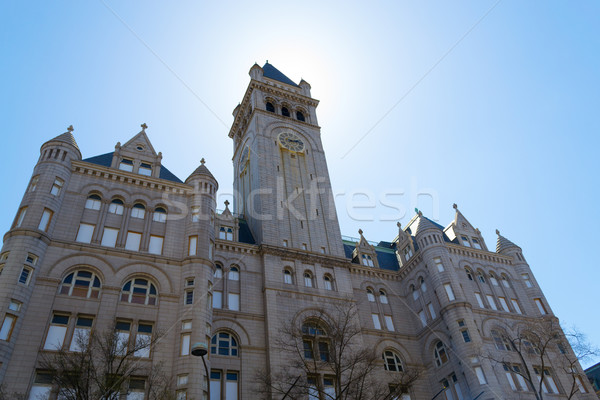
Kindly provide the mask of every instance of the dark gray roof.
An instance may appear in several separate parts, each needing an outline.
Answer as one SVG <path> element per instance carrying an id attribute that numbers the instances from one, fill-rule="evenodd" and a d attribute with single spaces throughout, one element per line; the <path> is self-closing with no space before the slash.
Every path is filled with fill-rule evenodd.
<path id="1" fill-rule="evenodd" d="M 272 79 L 289 85 L 298 87 L 298 85 L 294 82 L 272 65 L 267 62 L 263 67 L 263 76 Z"/>
<path id="2" fill-rule="evenodd" d="M 375 246 L 375 248 L 378 264 L 380 269 L 390 270 L 395 271 L 399 271 L 399 264 L 395 253 L 395 249 L 390 246 L 392 244 L 388 242 L 380 242 L 380 244 L 389 244 L 390 247 L 386 246 Z M 344 241 L 343 244 L 344 251 L 346 258 L 351 259 L 353 263 L 359 264 L 360 262 L 357 260 L 353 259 L 353 252 L 356 247 L 355 243 Z"/>
<path id="3" fill-rule="evenodd" d="M 190 176 L 190 177 L 194 175 L 206 175 L 210 177 L 215 180 L 216 180 L 212 174 L 204 164 L 201 164 Z"/>
<path id="4" fill-rule="evenodd" d="M 73 146 L 78 150 L 79 150 L 79 148 L 72 133 L 68 131 L 50 140 L 51 141 L 58 141 L 63 142 L 69 144 Z"/>
<path id="5" fill-rule="evenodd" d="M 114 152 L 109 152 L 111 153 L 107 153 L 82 160 L 86 162 L 106 167 L 110 167 L 112 162 Z M 179 178 L 172 173 L 163 165 L 161 165 L 159 177 L 161 179 L 179 183 L 183 183 Z"/>
<path id="6" fill-rule="evenodd" d="M 521 248 L 515 244 L 501 235 L 499 233 L 498 235 L 496 249 L 496 253 L 500 253 L 507 249 L 511 247 L 514 247 Z"/>
<path id="7" fill-rule="evenodd" d="M 256 242 L 246 221 L 242 219 L 238 219 L 239 225 L 239 242 L 250 244 L 255 244 Z"/>

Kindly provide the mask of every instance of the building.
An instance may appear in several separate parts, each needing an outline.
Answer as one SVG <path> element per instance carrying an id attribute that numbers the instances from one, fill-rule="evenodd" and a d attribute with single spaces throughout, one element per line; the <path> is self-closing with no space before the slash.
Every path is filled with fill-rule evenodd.
<path id="1" fill-rule="evenodd" d="M 147 371 L 154 361 L 163 361 L 172 377 L 178 398 L 205 399 L 207 386 L 213 399 L 259 399 L 256 377 L 257 370 L 275 373 L 291 362 L 275 345 L 287 318 L 308 319 L 317 307 L 351 299 L 358 310 L 362 342 L 382 356 L 375 374 L 383 381 L 392 380 L 396 371 L 412 367 L 424 371 L 402 399 L 491 399 L 536 398 L 518 373 L 521 361 L 497 335 L 496 326 L 512 329 L 519 324 L 555 318 L 524 257 L 521 248 L 499 234 L 495 249 L 489 249 L 481 234 L 458 209 L 446 228 L 419 213 L 388 242 L 370 243 L 360 230 L 358 239 L 344 239 L 340 233 L 316 112 L 318 101 L 311 97 L 311 86 L 303 80 L 298 85 L 268 63 L 250 68 L 250 83 L 235 111 L 229 137 L 233 140 L 234 206 L 217 212 L 216 195 L 219 185 L 203 161 L 183 182 L 162 165 L 162 154 L 155 151 L 146 133 L 146 124 L 138 134 L 109 153 L 83 159 L 71 129 L 43 144 L 28 187 L 0 252 L 0 379 L 6 391 L 26 394 L 31 399 L 48 394 L 53 399 L 59 390 L 40 364 L 43 357 L 60 349 L 79 351 L 74 337 L 109 328 L 118 330 L 119 338 L 130 346 L 160 329 L 166 332 L 159 344 L 135 357 Z M 526 361 L 554 398 L 566 398 L 573 378 L 578 381 L 575 399 L 595 398 L 578 363 L 572 374 L 565 374 L 556 363 L 567 348 L 553 348 L 544 367 Z M 190 354 L 193 342 L 208 342 L 209 385 L 201 361 Z M 325 395 L 336 389 L 326 372 L 305 378 Z M 142 399 L 148 388 L 144 375 L 129 383 L 127 398 Z M 507 367 L 481 356 L 489 352 L 515 361 Z"/>
<path id="2" fill-rule="evenodd" d="M 590 383 L 591 383 L 592 387 L 596 394 L 600 397 L 600 363 L 598 363 L 588 368 L 585 371 Z"/>

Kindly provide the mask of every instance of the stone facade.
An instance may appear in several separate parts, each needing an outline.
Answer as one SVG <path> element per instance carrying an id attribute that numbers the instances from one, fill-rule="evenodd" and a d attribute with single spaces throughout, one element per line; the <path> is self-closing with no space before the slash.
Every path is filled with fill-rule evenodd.
<path id="1" fill-rule="evenodd" d="M 497 251 L 489 250 L 483 238 L 455 206 L 456 217 L 445 229 L 419 213 L 389 242 L 369 243 L 361 233 L 357 240 L 342 240 L 316 114 L 317 101 L 311 97 L 309 83 L 295 84 L 269 64 L 250 68 L 251 81 L 235 114 L 229 135 L 234 145 L 234 210 L 217 211 L 216 196 L 218 184 L 203 162 L 183 183 L 165 168 L 145 133 L 146 127 L 124 145 L 117 144 L 113 153 L 83 159 L 70 130 L 43 144 L 32 178 L 0 252 L 0 380 L 8 392 L 19 392 L 34 398 L 38 392 L 56 396 L 57 388 L 38 379 L 40 356 L 55 351 L 56 344 L 69 349 L 81 317 L 92 321 L 91 330 L 113 329 L 116 321 L 127 324 L 131 343 L 144 326 L 166 334 L 147 356 L 138 360 L 149 371 L 152 362 L 162 361 L 169 371 L 179 398 L 200 399 L 206 396 L 205 370 L 200 359 L 189 354 L 191 343 L 204 342 L 209 346 L 208 364 L 212 399 L 258 399 L 256 370 L 276 371 L 290 362 L 274 345 L 288 318 L 310 315 L 309 311 L 336 301 L 352 301 L 358 306 L 362 342 L 383 354 L 387 349 L 397 354 L 406 368 L 420 368 L 424 371 L 405 399 L 476 399 L 491 399 L 536 398 L 502 367 L 481 355 L 500 352 L 490 330 L 498 326 L 510 328 L 554 316 L 520 249 L 498 233 Z M 558 393 L 550 398 L 566 398 L 571 378 L 551 362 L 561 356 L 555 348 L 548 356 L 550 376 Z M 587 382 L 574 398 L 595 399 Z M 382 380 L 393 378 L 382 362 L 379 374 Z"/>

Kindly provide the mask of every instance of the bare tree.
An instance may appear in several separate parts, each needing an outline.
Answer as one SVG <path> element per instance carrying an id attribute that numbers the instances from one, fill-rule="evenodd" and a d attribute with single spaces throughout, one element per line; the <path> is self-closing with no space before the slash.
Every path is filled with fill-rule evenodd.
<path id="1" fill-rule="evenodd" d="M 414 383 L 420 377 L 421 370 L 403 365 L 394 372 L 385 372 L 381 354 L 377 354 L 373 348 L 363 344 L 361 327 L 358 318 L 356 305 L 349 299 L 329 306 L 313 309 L 302 318 L 293 318 L 283 323 L 274 347 L 286 360 L 285 365 L 276 371 L 259 371 L 257 376 L 262 394 L 273 398 L 300 399 L 344 400 L 384 400 L 399 399 L 403 394 L 407 394 Z"/>
<path id="2" fill-rule="evenodd" d="M 133 340 L 125 339 L 114 329 L 109 329 L 103 332 L 89 333 L 76 332 L 74 339 L 76 343 L 75 350 L 60 348 L 55 352 L 43 353 L 39 368 L 52 376 L 52 383 L 59 388 L 59 399 L 64 400 L 118 400 L 122 393 L 127 393 L 137 389 L 149 392 L 149 399 L 168 399 L 166 393 L 173 393 L 171 381 L 165 374 L 160 363 L 151 363 L 146 357 L 161 338 L 162 334 L 146 335 L 139 335 Z"/>
<path id="3" fill-rule="evenodd" d="M 517 382 L 512 382 L 513 385 L 526 385 L 528 389 L 532 390 L 537 400 L 543 400 L 546 393 L 558 393 L 558 387 L 555 381 L 556 373 L 564 373 L 569 376 L 570 385 L 566 394 L 568 399 L 573 398 L 580 390 L 583 384 L 581 368 L 579 364 L 579 357 L 590 357 L 597 354 L 597 350 L 591 347 L 580 332 L 574 331 L 564 333 L 555 317 L 546 317 L 517 324 L 511 331 L 499 326 L 492 330 L 492 334 L 496 347 L 500 352 L 493 352 L 483 356 L 501 365 L 508 373 L 517 377 Z M 575 345 L 572 350 L 569 342 L 570 338 Z"/>

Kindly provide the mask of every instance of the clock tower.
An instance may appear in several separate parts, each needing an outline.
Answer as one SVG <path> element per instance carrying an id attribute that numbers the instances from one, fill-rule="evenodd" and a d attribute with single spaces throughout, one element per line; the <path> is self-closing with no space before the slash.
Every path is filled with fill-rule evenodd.
<path id="1" fill-rule="evenodd" d="M 339 256 L 344 256 L 341 235 L 316 113 L 318 101 L 311 97 L 309 84 L 303 80 L 297 84 L 267 62 L 262 68 L 256 64 L 250 70 L 251 80 L 242 101 L 233 111 L 234 121 L 229 134 L 234 143 L 234 211 L 245 218 L 258 244 L 283 247 Z"/>

